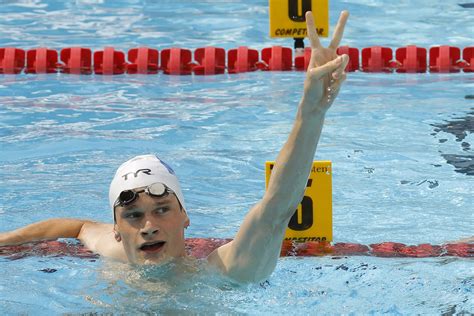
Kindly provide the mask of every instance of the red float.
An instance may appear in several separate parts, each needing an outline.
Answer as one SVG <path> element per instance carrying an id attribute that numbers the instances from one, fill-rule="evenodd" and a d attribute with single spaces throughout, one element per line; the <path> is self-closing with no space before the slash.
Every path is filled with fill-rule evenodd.
<path id="1" fill-rule="evenodd" d="M 25 71 L 27 73 L 53 73 L 57 72 L 58 68 L 58 55 L 57 51 L 45 48 L 38 48 L 36 49 L 28 50 L 26 54 L 27 65 Z"/>
<path id="2" fill-rule="evenodd" d="M 64 65 L 60 67 L 61 72 L 65 73 L 74 74 L 92 74 L 92 54 L 91 49 L 88 48 L 74 47 L 72 48 L 65 48 L 61 50 L 60 54 L 60 58 Z"/>
<path id="3" fill-rule="evenodd" d="M 463 58 L 466 63 L 463 68 L 463 71 L 466 72 L 474 72 L 474 47 L 467 47 L 463 49 Z"/>
<path id="4" fill-rule="evenodd" d="M 25 57 L 26 55 L 24 50 L 12 47 L 5 48 L 0 48 L 0 74 L 17 74 L 21 72 L 25 66 Z"/>
<path id="5" fill-rule="evenodd" d="M 391 72 L 392 64 L 390 63 L 392 59 L 392 50 L 387 47 L 375 46 L 372 47 L 364 48 L 362 50 L 362 70 L 365 72 Z"/>
<path id="6" fill-rule="evenodd" d="M 257 64 L 259 60 L 259 52 L 254 49 L 250 49 L 245 46 L 241 46 L 236 49 L 232 49 L 228 51 L 227 60 L 228 58 L 228 73 L 236 73 L 249 72 L 257 70 Z"/>
<path id="7" fill-rule="evenodd" d="M 120 51 L 116 51 L 113 47 L 105 47 L 103 51 L 98 51 L 94 52 L 94 70 L 96 74 L 107 75 L 113 75 L 124 74 L 126 70 L 125 53 Z"/>
<path id="8" fill-rule="evenodd" d="M 190 75 L 194 64 L 191 63 L 192 54 L 190 50 L 178 48 L 171 48 L 162 50 L 161 57 L 161 67 L 165 74 L 176 75 Z"/>
<path id="9" fill-rule="evenodd" d="M 144 47 L 140 47 L 128 50 L 128 61 L 131 63 L 127 65 L 127 73 L 132 74 L 157 74 L 159 69 L 159 51 L 155 49 Z"/>
<path id="10" fill-rule="evenodd" d="M 412 45 L 396 49 L 396 58 L 398 65 L 396 71 L 400 73 L 419 73 L 426 72 L 427 66 L 427 49 L 423 48 Z"/>
<path id="11" fill-rule="evenodd" d="M 460 68 L 457 64 L 460 59 L 461 52 L 459 48 L 445 45 L 446 46 L 432 47 L 429 51 L 429 56 L 430 60 L 429 63 L 429 67 L 431 72 L 440 73 L 448 73 L 459 72 Z"/>
<path id="12" fill-rule="evenodd" d="M 204 75 L 223 74 L 225 71 L 225 56 L 226 54 L 224 48 L 210 47 L 196 49 L 194 53 L 194 59 L 199 64 L 193 67 L 193 72 L 197 75 Z"/>
<path id="13" fill-rule="evenodd" d="M 267 65 L 260 66 L 263 70 L 280 71 L 287 71 L 292 69 L 292 49 L 290 48 L 278 46 L 274 46 L 270 48 L 264 48 L 262 51 L 262 59 Z"/>

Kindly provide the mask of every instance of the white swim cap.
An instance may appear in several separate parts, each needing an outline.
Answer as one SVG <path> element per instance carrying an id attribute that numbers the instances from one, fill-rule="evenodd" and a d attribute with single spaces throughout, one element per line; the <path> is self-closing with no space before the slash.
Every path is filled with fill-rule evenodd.
<path id="1" fill-rule="evenodd" d="M 110 185 L 109 196 L 109 202 L 112 210 L 114 213 L 114 205 L 121 192 L 126 190 L 130 190 L 150 185 L 159 182 L 164 184 L 172 190 L 176 195 L 183 209 L 187 209 L 185 207 L 184 198 L 180 188 L 179 181 L 171 167 L 154 155 L 140 155 L 142 156 L 137 156 L 125 162 L 118 168 L 114 177 Z"/>

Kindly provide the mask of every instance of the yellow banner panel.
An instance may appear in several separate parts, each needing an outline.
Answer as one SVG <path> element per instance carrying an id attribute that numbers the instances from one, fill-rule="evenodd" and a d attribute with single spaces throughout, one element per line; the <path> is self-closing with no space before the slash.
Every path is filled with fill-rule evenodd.
<path id="1" fill-rule="evenodd" d="M 288 226 L 285 236 L 285 240 L 291 240 L 304 242 L 309 241 L 332 241 L 332 170 L 331 161 L 314 161 L 311 172 L 308 179 L 307 185 L 303 199 L 291 219 Z M 266 187 L 268 187 L 271 171 L 274 165 L 273 161 L 267 161 L 265 166 L 266 176 Z"/>
<path id="2" fill-rule="evenodd" d="M 312 11 L 315 21 L 315 27 L 319 36 L 322 37 L 327 37 L 329 32 L 329 0 L 269 0 L 270 30 L 270 37 L 283 38 L 281 37 L 302 38 L 307 37 L 307 34 L 305 18 L 305 12 Z"/>

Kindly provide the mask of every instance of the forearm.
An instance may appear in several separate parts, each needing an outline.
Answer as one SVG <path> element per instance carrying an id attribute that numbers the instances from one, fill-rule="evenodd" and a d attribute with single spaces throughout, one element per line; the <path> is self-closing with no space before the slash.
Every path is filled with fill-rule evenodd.
<path id="1" fill-rule="evenodd" d="M 267 209 L 273 213 L 272 217 L 285 221 L 291 217 L 298 205 L 302 199 L 312 164 L 323 126 L 325 116 L 325 112 L 305 112 L 304 98 L 300 104 L 292 130 L 287 141 L 277 157 L 276 162 L 271 175 L 267 191 L 264 197 L 264 201 L 269 204 Z"/>
<path id="2" fill-rule="evenodd" d="M 85 220 L 75 219 L 51 219 L 31 224 L 10 232 L 0 233 L 0 246 L 11 245 L 16 245 L 29 242 L 43 240 L 48 240 L 60 238 L 77 238 L 84 223 L 89 222 Z"/>

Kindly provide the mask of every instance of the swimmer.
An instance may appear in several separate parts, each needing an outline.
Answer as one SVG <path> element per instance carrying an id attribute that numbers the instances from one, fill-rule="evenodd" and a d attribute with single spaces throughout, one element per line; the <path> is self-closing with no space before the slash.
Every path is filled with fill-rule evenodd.
<path id="1" fill-rule="evenodd" d="M 267 190 L 261 200 L 250 209 L 233 240 L 213 251 L 207 258 L 208 264 L 217 268 L 224 274 L 239 282 L 258 282 L 267 279 L 276 266 L 285 232 L 290 219 L 302 199 L 327 111 L 334 102 L 346 77 L 344 70 L 349 60 L 347 55 L 338 56 L 335 51 L 340 44 L 349 12 L 342 11 L 332 39 L 327 49 L 321 45 L 315 28 L 312 12 L 306 12 L 307 29 L 312 50 L 311 57 L 304 84 L 303 94 L 298 106 L 294 124 L 287 140 L 277 158 Z M 52 219 L 32 224 L 16 230 L 0 234 L 0 245 L 11 245 L 41 240 L 63 238 L 77 238 L 90 250 L 102 256 L 136 264 L 155 264 L 186 256 L 184 231 L 190 224 L 184 199 L 175 173 L 165 162 L 152 155 L 142 155 L 129 160 L 119 167 L 110 185 L 109 200 L 114 223 L 110 224 L 74 219 Z"/>

